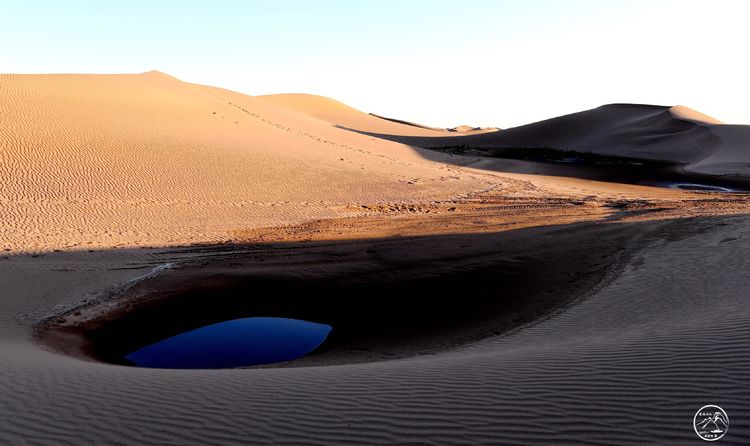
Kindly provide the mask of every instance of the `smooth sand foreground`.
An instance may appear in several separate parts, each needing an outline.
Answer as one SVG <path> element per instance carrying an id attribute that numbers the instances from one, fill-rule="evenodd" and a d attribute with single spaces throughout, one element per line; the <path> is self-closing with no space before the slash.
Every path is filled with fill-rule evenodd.
<path id="1" fill-rule="evenodd" d="M 554 227 L 478 237 L 456 236 L 439 247 L 431 242 L 412 238 L 400 242 L 374 241 L 370 249 L 338 243 L 313 248 L 265 245 L 245 252 L 226 252 L 226 248 L 54 253 L 40 257 L 18 256 L 4 261 L 1 331 L 4 357 L 0 379 L 4 417 L 0 437 L 8 443 L 67 444 L 93 443 L 270 444 L 303 442 L 312 444 L 420 442 L 430 444 L 631 444 L 635 443 L 684 444 L 696 440 L 691 427 L 692 413 L 704 404 L 715 403 L 734 415 L 726 444 L 742 444 L 750 433 L 746 420 L 750 317 L 742 290 L 750 286 L 745 273 L 750 246 L 747 217 L 706 218 L 595 225 L 593 231 Z M 100 296 L 165 264 L 191 262 L 208 270 L 221 263 L 242 275 L 241 259 L 254 269 L 262 257 L 294 273 L 285 256 L 301 266 L 295 278 L 306 277 L 314 290 L 315 279 L 351 271 L 381 271 L 372 278 L 388 278 L 382 272 L 402 270 L 423 278 L 433 274 L 461 277 L 475 264 L 500 267 L 524 270 L 542 265 L 562 283 L 575 282 L 593 272 L 594 283 L 568 307 L 545 307 L 569 290 L 566 286 L 550 288 L 539 295 L 508 296 L 505 279 L 491 286 L 486 272 L 483 290 L 500 303 L 522 299 L 480 329 L 499 332 L 466 344 L 461 336 L 473 336 L 461 322 L 455 330 L 436 330 L 429 339 L 405 344 L 418 356 L 403 356 L 402 341 L 406 335 L 399 320 L 398 342 L 389 338 L 387 318 L 381 328 L 396 360 L 380 356 L 375 341 L 371 358 L 358 351 L 361 362 L 331 360 L 308 367 L 199 371 L 142 369 L 84 361 L 49 350 L 29 340 L 29 329 L 55 306 L 71 307 Z M 385 300 L 369 298 L 356 310 L 383 316 L 404 311 L 428 320 L 453 304 L 452 314 L 477 316 L 473 302 L 451 288 L 401 295 L 395 286 Z M 571 248 L 567 255 L 587 262 L 548 256 L 527 249 L 545 242 Z M 590 258 L 600 266 L 571 275 L 576 266 L 585 266 Z M 258 302 L 273 297 L 247 293 L 244 298 Z M 616 255 L 621 242 L 630 249 L 624 260 Z M 596 269 L 604 267 L 605 275 L 597 280 Z M 653 417 L 652 404 L 658 406 L 660 417 Z M 306 296 L 325 301 L 326 295 Z M 400 301 L 411 302 L 406 311 Z"/>
<path id="2" fill-rule="evenodd" d="M 0 259 L 0 443 L 17 444 L 627 444 L 653 443 L 682 445 L 698 441 L 691 424 L 694 411 L 706 404 L 720 404 L 730 414 L 730 430 L 721 444 L 744 444 L 750 436 L 750 311 L 745 292 L 750 286 L 750 200 L 743 194 L 697 193 L 658 188 L 533 173 L 538 166 L 518 160 L 511 174 L 487 158 L 442 154 L 335 127 L 345 125 L 306 114 L 293 106 L 183 82 L 158 72 L 135 75 L 0 75 L 0 213 L 0 232 L 5 253 Z M 143 325 L 120 325 L 142 337 L 230 309 L 319 314 L 357 335 L 335 341 L 329 350 L 283 367 L 219 370 L 166 370 L 125 367 L 94 360 L 110 358 L 85 343 L 111 341 L 91 334 L 150 302 L 162 304 Z M 660 108 L 605 108 L 607 117 L 635 114 L 659 122 L 649 129 L 689 126 L 668 137 L 685 138 L 687 153 L 700 153 L 706 169 L 734 168 L 742 164 L 742 152 L 718 151 L 703 157 L 702 143 L 722 132 L 744 139 L 743 126 L 721 126 L 700 115 Z M 628 132 L 617 145 L 644 152 L 654 146 Z M 397 123 L 401 138 L 419 138 L 426 129 Z M 338 108 L 336 119 L 364 119 L 359 112 Z M 495 138 L 505 131 L 445 138 Z"/>

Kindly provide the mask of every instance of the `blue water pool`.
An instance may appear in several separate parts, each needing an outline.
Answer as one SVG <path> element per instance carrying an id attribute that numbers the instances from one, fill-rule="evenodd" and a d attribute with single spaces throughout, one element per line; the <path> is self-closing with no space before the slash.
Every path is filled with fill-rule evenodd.
<path id="1" fill-rule="evenodd" d="M 310 353 L 323 343 L 332 329 L 329 325 L 294 319 L 271 317 L 252 317 L 226 321 L 209 325 L 167 338 L 129 353 L 124 357 L 138 367 L 199 369 L 228 368 L 249 366 L 294 360 Z"/>
<path id="2" fill-rule="evenodd" d="M 739 192 L 739 190 L 718 186 L 704 184 L 694 183 L 667 183 L 666 186 L 673 189 L 692 190 L 696 191 L 715 192 Z"/>

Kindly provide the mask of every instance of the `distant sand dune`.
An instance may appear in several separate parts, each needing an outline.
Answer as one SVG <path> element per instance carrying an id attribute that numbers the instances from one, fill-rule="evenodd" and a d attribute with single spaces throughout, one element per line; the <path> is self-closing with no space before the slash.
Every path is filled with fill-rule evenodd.
<path id="1" fill-rule="evenodd" d="M 673 107 L 631 104 L 609 104 L 594 109 L 548 119 L 530 124 L 498 131 L 479 134 L 463 134 L 451 138 L 393 134 L 363 131 L 368 134 L 390 140 L 421 147 L 462 147 L 490 149 L 517 148 L 549 148 L 585 152 L 601 155 L 625 157 L 682 164 L 686 171 L 698 174 L 719 175 L 728 175 L 750 179 L 750 150 L 747 145 L 750 140 L 750 125 L 723 125 L 720 121 L 684 106 Z"/>
<path id="2" fill-rule="evenodd" d="M 465 137 L 466 143 L 471 145 L 501 147 L 549 147 L 570 150 L 585 151 L 600 154 L 689 163 L 700 159 L 712 151 L 717 139 L 707 127 L 674 118 L 669 107 L 644 105 L 614 104 L 505 130 L 496 134 Z"/>
<path id="3" fill-rule="evenodd" d="M 273 95 L 257 96 L 259 98 L 279 104 L 341 127 L 363 132 L 378 133 L 403 136 L 446 137 L 458 136 L 466 132 L 493 131 L 497 129 L 479 129 L 469 126 L 459 126 L 452 129 L 444 129 L 434 128 L 402 120 L 385 117 L 372 113 L 368 114 L 333 99 L 327 97 L 308 94 L 277 94 Z"/>

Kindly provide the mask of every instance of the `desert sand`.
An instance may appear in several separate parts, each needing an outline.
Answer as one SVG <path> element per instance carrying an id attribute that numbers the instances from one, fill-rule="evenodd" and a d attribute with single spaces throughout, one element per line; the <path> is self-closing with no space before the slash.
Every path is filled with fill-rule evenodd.
<path id="1" fill-rule="evenodd" d="M 18 251 L 71 248 L 160 245 L 224 240 L 228 231 L 252 227 L 291 224 L 311 219 L 361 213 L 360 205 L 423 202 L 464 194 L 490 184 L 479 175 L 456 175 L 450 165 L 425 161 L 416 149 L 334 128 L 329 124 L 263 100 L 215 88 L 187 84 L 157 71 L 138 75 L 6 75 L 1 78 L 3 99 L 0 108 L 2 119 L 2 170 L 0 232 L 4 233 L 3 248 Z"/>
<path id="2" fill-rule="evenodd" d="M 453 138 L 379 134 L 362 128 L 362 132 L 421 147 L 461 147 L 500 151 L 504 149 L 552 149 L 669 163 L 688 173 L 721 176 L 743 183 L 750 183 L 749 153 L 746 149 L 750 131 L 750 125 L 725 125 L 713 118 L 684 106 L 662 106 L 631 104 L 610 104 L 593 109 L 504 130 L 471 135 L 459 135 Z"/>
<path id="3" fill-rule="evenodd" d="M 532 161 L 440 152 L 419 147 L 457 145 L 483 148 L 545 146 L 680 163 L 705 175 L 744 175 L 746 126 L 728 126 L 684 107 L 616 105 L 512 129 L 470 134 L 403 124 L 363 113 L 332 100 L 313 96 L 255 97 L 180 81 L 157 71 L 132 75 L 0 75 L 0 235 L 5 254 L 0 260 L 0 336 L 3 358 L 0 368 L 0 443 L 19 444 L 391 444 L 396 443 L 449 444 L 685 444 L 697 440 L 691 426 L 692 414 L 704 404 L 721 404 L 733 422 L 722 444 L 742 444 L 749 436 L 750 308 L 747 304 L 750 203 L 747 194 L 697 192 L 616 182 L 607 171 L 595 181 Z M 107 354 L 179 328 L 239 313 L 260 313 L 326 320 L 346 334 L 321 352 L 287 364 L 231 370 L 171 370 L 138 368 L 107 363 Z"/>
<path id="4" fill-rule="evenodd" d="M 275 103 L 319 119 L 334 126 L 358 131 L 407 137 L 417 136 L 430 137 L 447 137 L 460 136 L 495 131 L 498 129 L 482 129 L 467 125 L 461 125 L 448 129 L 440 129 L 393 118 L 383 117 L 372 113 L 368 114 L 338 101 L 327 97 L 308 94 L 277 94 L 271 95 L 258 96 L 258 98 Z"/>

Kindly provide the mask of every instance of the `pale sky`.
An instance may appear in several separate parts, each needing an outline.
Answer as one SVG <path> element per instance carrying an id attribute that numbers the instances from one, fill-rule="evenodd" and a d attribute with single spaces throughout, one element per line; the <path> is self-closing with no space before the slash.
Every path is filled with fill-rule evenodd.
<path id="1" fill-rule="evenodd" d="M 187 81 L 224 87 L 252 95 L 289 92 L 313 93 L 332 97 L 367 112 L 443 127 L 462 124 L 509 127 L 615 102 L 686 105 L 729 123 L 750 124 L 750 25 L 750 0 L 694 0 L 446 1 L 435 0 L 249 1 L 22 1 L 0 1 L 0 72 L 21 73 L 79 72 L 92 73 L 142 72 L 157 69 Z"/>

